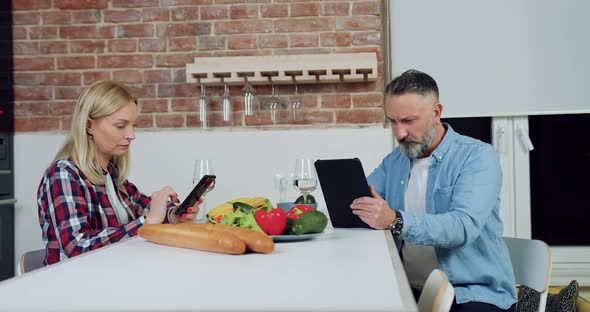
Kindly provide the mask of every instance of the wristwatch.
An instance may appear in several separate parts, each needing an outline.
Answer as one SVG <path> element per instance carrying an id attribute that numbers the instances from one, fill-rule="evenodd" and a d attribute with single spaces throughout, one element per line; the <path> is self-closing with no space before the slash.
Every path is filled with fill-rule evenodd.
<path id="1" fill-rule="evenodd" d="M 393 235 L 399 235 L 402 233 L 403 227 L 403 219 L 402 215 L 399 211 L 395 211 L 396 213 L 396 217 L 392 223 L 388 225 L 388 229 L 392 232 Z"/>

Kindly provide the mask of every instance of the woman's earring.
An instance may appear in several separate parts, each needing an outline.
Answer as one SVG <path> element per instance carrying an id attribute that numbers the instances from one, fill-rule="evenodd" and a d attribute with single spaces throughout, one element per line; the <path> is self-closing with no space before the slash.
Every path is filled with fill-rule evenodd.
<path id="1" fill-rule="evenodd" d="M 93 140 L 91 139 L 93 139 L 93 135 L 92 134 L 88 134 L 89 139 Z"/>

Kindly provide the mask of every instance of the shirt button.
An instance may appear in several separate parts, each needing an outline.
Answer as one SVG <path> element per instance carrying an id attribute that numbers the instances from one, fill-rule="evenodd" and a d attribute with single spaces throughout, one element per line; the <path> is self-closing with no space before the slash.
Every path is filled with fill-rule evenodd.
<path id="1" fill-rule="evenodd" d="M 401 180 L 400 183 L 402 185 L 406 182 L 403 180 Z"/>

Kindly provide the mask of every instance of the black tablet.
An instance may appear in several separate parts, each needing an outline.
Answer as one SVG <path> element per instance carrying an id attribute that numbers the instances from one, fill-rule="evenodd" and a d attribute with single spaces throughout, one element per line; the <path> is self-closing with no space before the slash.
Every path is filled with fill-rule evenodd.
<path id="1" fill-rule="evenodd" d="M 371 228 L 366 224 L 359 217 L 353 214 L 350 206 L 353 200 L 357 198 L 366 196 L 371 197 L 370 191 L 362 165 L 357 157 L 352 159 L 338 159 L 316 160 L 315 166 L 329 214 L 331 222 L 334 228 Z"/>

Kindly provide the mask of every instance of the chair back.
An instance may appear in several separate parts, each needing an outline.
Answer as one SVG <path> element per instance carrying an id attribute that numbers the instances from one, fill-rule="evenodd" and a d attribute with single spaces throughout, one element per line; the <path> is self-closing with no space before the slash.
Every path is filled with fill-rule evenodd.
<path id="1" fill-rule="evenodd" d="M 20 258 L 19 267 L 19 275 L 26 273 L 44 266 L 42 265 L 45 258 L 45 254 L 46 250 L 44 249 L 40 249 L 38 250 L 34 250 L 23 253 Z"/>
<path id="2" fill-rule="evenodd" d="M 454 289 L 445 273 L 442 270 L 436 269 L 429 274 L 418 301 L 418 312 L 447 312 L 449 311 L 454 300 Z"/>
<path id="3" fill-rule="evenodd" d="M 527 286 L 541 293 L 539 308 L 540 312 L 545 311 L 550 277 L 552 265 L 552 261 L 551 250 L 545 242 L 533 239 L 526 239 L 503 237 L 509 251 L 515 276 L 516 284 Z"/>

